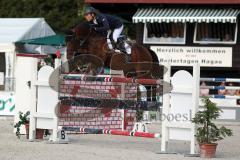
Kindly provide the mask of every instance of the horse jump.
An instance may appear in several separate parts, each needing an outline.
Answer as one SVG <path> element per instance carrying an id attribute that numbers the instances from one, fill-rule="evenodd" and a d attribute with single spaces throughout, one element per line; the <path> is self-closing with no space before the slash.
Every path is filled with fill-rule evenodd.
<path id="1" fill-rule="evenodd" d="M 101 76 L 93 76 L 73 74 L 67 75 L 62 74 L 64 80 L 73 80 L 86 81 L 90 81 L 107 82 L 125 83 L 135 83 L 145 85 L 143 84 L 152 85 L 163 84 L 163 80 L 159 79 L 143 79 L 120 77 L 111 76 L 107 75 Z"/>
<path id="2" fill-rule="evenodd" d="M 90 127 L 96 129 L 112 129 L 116 130 L 116 128 L 123 130 L 132 130 L 133 122 L 128 122 L 130 117 L 135 119 L 135 112 L 131 111 L 137 109 L 140 104 L 141 106 L 144 102 L 137 100 L 137 86 L 139 83 L 144 84 L 151 84 L 160 85 L 163 80 L 147 79 L 138 79 L 121 77 L 114 75 L 103 75 L 93 76 L 89 75 L 69 74 L 62 74 L 61 76 L 60 93 L 60 97 L 62 100 L 63 105 L 65 99 L 67 103 L 71 97 L 73 101 L 68 103 L 74 104 L 74 109 L 70 109 L 71 114 L 78 114 L 80 108 L 84 106 L 88 108 L 87 115 L 83 115 L 83 117 L 88 117 L 96 119 L 100 119 L 94 117 L 93 114 L 97 115 L 97 112 L 99 115 L 99 109 L 106 109 L 109 113 L 105 114 L 111 117 L 101 119 L 101 122 L 96 122 L 96 126 L 92 121 L 90 125 L 87 121 L 87 123 L 81 122 L 81 127 L 86 128 Z M 122 119 L 122 128 L 120 128 L 120 119 L 117 117 L 112 117 L 112 115 L 116 115 L 120 116 L 119 113 L 115 113 L 118 111 L 112 110 L 115 112 L 111 114 L 111 109 L 115 109 L 118 108 L 122 108 L 124 109 L 121 115 Z M 76 123 L 70 123 L 68 127 L 80 127 L 74 124 Z M 159 104 L 155 103 L 155 108 L 159 108 Z M 108 119 L 112 122 L 105 122 L 105 119 Z M 60 119 L 63 118 L 60 114 Z M 103 128 L 102 124 L 106 126 Z M 88 112 L 93 112 L 91 114 Z M 105 123 L 110 125 L 103 124 Z M 111 120 L 114 119 L 114 121 Z"/>
<path id="3" fill-rule="evenodd" d="M 65 131 L 72 131 L 80 133 L 91 134 L 106 134 L 115 135 L 132 136 L 138 137 L 153 138 L 159 138 L 162 136 L 158 133 L 148 133 L 144 132 L 130 131 L 111 130 L 107 129 L 99 129 L 89 128 L 73 127 L 63 127 L 61 128 Z"/>
<path id="4" fill-rule="evenodd" d="M 49 75 L 53 70 L 53 68 L 46 66 L 41 69 L 37 75 L 37 62 L 36 57 L 18 57 L 17 62 L 18 69 L 21 70 L 27 68 L 31 69 L 25 74 L 28 74 L 27 78 L 22 81 L 17 81 L 16 88 L 20 87 L 17 91 L 16 95 L 18 100 L 22 98 L 26 104 L 24 105 L 23 101 L 16 101 L 16 109 L 24 112 L 28 110 L 31 112 L 30 119 L 30 139 L 34 140 L 34 131 L 38 128 L 49 129 L 53 130 L 53 141 L 57 141 L 59 138 L 57 137 L 59 117 L 55 115 L 53 101 L 45 103 L 47 98 L 45 94 L 38 94 L 39 97 L 45 95 L 45 99 L 39 98 L 38 96 L 38 103 L 36 107 L 36 99 L 37 95 L 36 89 L 38 86 L 38 92 L 41 87 L 51 89 L 48 83 Z M 199 75 L 197 69 L 194 69 L 194 79 L 191 74 L 184 71 L 179 71 L 175 73 L 172 79 L 170 77 L 170 67 L 167 67 L 169 72 L 164 75 L 164 81 L 169 82 L 173 85 L 173 90 L 169 93 L 163 95 L 163 114 L 181 113 L 189 109 L 184 107 L 191 106 L 193 117 L 199 104 L 198 97 L 200 80 L 198 80 L 200 76 Z M 71 81 L 72 76 L 68 78 L 66 75 L 65 80 L 70 82 L 69 88 L 62 88 L 64 91 L 73 93 L 68 96 L 70 98 L 77 94 L 73 94 L 74 87 L 71 86 L 80 84 L 91 85 L 91 83 L 95 83 L 95 88 L 92 88 L 93 92 L 88 94 L 102 94 L 97 92 L 98 89 L 111 91 L 112 95 L 108 93 L 104 95 L 114 99 L 121 95 L 125 98 L 136 100 L 132 96 L 128 88 L 129 93 L 123 94 L 120 89 L 116 89 L 117 86 L 121 86 L 122 84 L 112 86 L 106 84 L 114 83 L 127 82 L 124 87 L 130 88 L 134 83 L 132 82 L 145 83 L 145 81 L 131 79 L 123 80 L 121 76 L 120 79 L 112 78 L 114 79 L 109 78 L 99 81 L 85 81 L 76 79 Z M 166 151 L 166 142 L 171 139 L 179 139 L 187 141 L 191 141 L 191 153 L 194 153 L 194 142 L 192 139 L 194 136 L 194 128 L 189 121 L 186 123 L 171 123 L 163 120 L 162 135 L 162 151 Z M 82 127 L 84 132 L 109 132 L 118 134 L 122 133 L 126 135 L 131 134 L 128 132 L 115 131 L 115 129 L 110 129 L 103 130 L 103 128 L 94 128 Z M 110 119 L 116 123 L 121 120 L 114 120 L 111 114 L 115 116 L 122 113 L 117 112 L 109 113 L 108 111 L 104 111 L 107 116 L 106 120 Z M 74 108 L 65 110 L 79 114 L 82 112 L 78 110 L 79 106 L 74 106 Z M 125 118 L 134 116 L 134 112 L 124 113 Z M 98 114 L 99 111 L 95 109 L 93 114 L 91 110 L 90 108 L 88 116 Z M 68 122 L 67 127 L 77 128 L 73 122 Z M 58 104 L 58 94 L 54 93 L 54 96 L 50 95 L 52 97 L 56 98 L 54 104 Z M 147 81 L 147 83 L 153 84 L 155 81 L 158 85 L 161 80 Z M 25 97 L 25 92 L 26 90 L 29 101 L 27 102 Z M 19 71 L 18 79 L 22 80 L 22 76 Z M 28 108 L 18 108 L 21 106 L 32 106 Z M 232 79 L 223 79 L 226 81 L 232 82 Z M 24 86 L 24 95 L 20 88 Z M 25 85 L 29 81 L 31 85 Z M 175 107 L 176 103 L 181 107 Z M 185 78 L 180 78 L 183 74 Z M 187 129 L 186 134 L 183 130 Z M 228 86 L 224 89 L 230 89 Z M 78 92 L 80 88 L 75 89 Z M 135 86 L 131 87 L 136 90 Z M 187 106 L 185 103 L 190 102 Z M 137 131 L 134 136 L 138 135 Z M 184 97 L 188 94 L 188 98 Z M 106 125 L 105 121 L 102 125 Z M 85 118 L 92 118 L 90 117 L 82 117 Z M 206 81 L 208 79 L 201 79 Z M 113 126 L 116 124 L 109 124 Z M 239 83 L 239 80 L 235 81 Z M 101 85 L 105 83 L 105 86 Z M 116 95 L 118 96 L 111 96 Z M 63 125 L 64 127 L 64 120 Z"/>

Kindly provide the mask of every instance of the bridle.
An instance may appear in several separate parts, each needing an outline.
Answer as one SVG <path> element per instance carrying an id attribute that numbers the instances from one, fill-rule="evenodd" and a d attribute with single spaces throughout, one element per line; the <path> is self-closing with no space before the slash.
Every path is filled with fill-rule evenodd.
<path id="1" fill-rule="evenodd" d="M 80 43 L 79 44 L 81 48 L 86 42 L 89 38 L 93 32 L 93 30 L 91 26 L 90 25 L 90 30 L 86 37 L 83 39 L 81 39 L 77 38 L 77 36 L 75 32 L 74 31 L 73 37 L 76 39 L 74 40 L 78 40 Z M 99 41 L 107 38 L 99 38 L 101 39 L 96 39 L 93 41 Z"/>
<path id="2" fill-rule="evenodd" d="M 82 40 L 77 38 L 76 33 L 74 33 L 75 39 L 79 40 L 80 42 L 80 46 L 81 48 L 88 39 L 92 33 L 92 28 L 90 28 L 90 30 L 87 36 Z"/>
<path id="3" fill-rule="evenodd" d="M 74 40 L 77 45 L 79 43 L 80 48 L 84 49 L 85 50 L 87 50 L 83 53 L 88 52 L 87 49 L 82 48 L 84 47 L 83 46 L 89 38 L 92 32 L 92 29 L 90 29 L 89 33 L 87 35 L 84 39 L 79 39 L 76 34 L 76 32 L 72 32 L 74 33 L 70 36 L 69 34 L 69 37 L 72 37 L 70 41 L 73 42 Z M 67 50 L 74 53 L 72 54 L 75 55 L 75 54 L 80 52 L 80 49 L 74 50 L 70 49 L 72 50 Z"/>
<path id="4" fill-rule="evenodd" d="M 92 34 L 95 33 L 92 31 L 94 31 L 92 27 L 90 25 L 90 29 L 87 35 L 84 39 L 78 38 L 76 32 L 72 32 L 74 33 L 70 36 L 69 34 L 69 37 L 73 37 L 71 39 L 71 41 L 74 41 L 75 39 L 76 45 L 79 44 L 79 47 L 84 50 L 84 54 L 88 53 L 89 51 L 88 52 L 88 48 L 89 47 L 85 46 L 84 45 Z M 99 38 L 92 40 L 95 42 L 105 39 L 106 39 L 105 37 L 103 38 Z M 71 50 L 71 52 L 73 51 L 73 53 L 76 52 L 78 53 L 80 49 L 75 50 Z"/>

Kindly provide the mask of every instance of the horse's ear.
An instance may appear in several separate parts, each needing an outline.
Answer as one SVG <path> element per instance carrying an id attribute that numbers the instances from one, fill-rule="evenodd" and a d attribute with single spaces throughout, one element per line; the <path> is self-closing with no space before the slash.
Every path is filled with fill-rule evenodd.
<path id="1" fill-rule="evenodd" d="M 68 30 L 65 32 L 67 36 L 68 35 L 73 35 L 74 33 L 72 29 Z"/>

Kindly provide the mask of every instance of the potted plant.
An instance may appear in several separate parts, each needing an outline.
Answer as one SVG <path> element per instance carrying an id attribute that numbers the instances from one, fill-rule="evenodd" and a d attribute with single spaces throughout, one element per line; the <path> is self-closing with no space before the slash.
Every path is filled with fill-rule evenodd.
<path id="1" fill-rule="evenodd" d="M 28 110 L 24 115 L 23 112 L 20 111 L 19 114 L 19 120 L 14 126 L 15 129 L 16 127 L 16 135 L 19 139 L 20 137 L 20 127 L 23 125 L 25 125 L 26 133 L 26 138 L 29 139 L 29 117 L 30 113 Z M 36 139 L 43 139 L 44 130 L 42 129 L 36 129 Z"/>
<path id="2" fill-rule="evenodd" d="M 23 125 L 25 125 L 26 131 L 26 136 L 28 140 L 29 133 L 28 135 L 29 131 L 29 117 L 30 113 L 28 110 L 24 115 L 23 112 L 20 111 L 19 114 L 19 120 L 14 126 L 15 129 L 16 127 L 16 135 L 19 139 L 20 137 L 20 127 Z"/>
<path id="3" fill-rule="evenodd" d="M 200 152 L 200 157 L 203 158 L 211 158 L 215 157 L 215 156 L 217 145 L 216 141 L 222 140 L 224 137 L 231 136 L 233 135 L 232 130 L 228 129 L 227 128 L 223 126 L 219 127 L 214 123 L 214 119 L 215 120 L 219 117 L 222 110 L 217 107 L 215 103 L 214 103 L 208 98 L 203 98 L 203 102 L 204 106 L 203 105 L 203 110 L 199 111 L 195 114 L 195 116 L 192 121 L 193 123 L 197 124 L 197 128 L 195 136 L 199 144 Z"/>

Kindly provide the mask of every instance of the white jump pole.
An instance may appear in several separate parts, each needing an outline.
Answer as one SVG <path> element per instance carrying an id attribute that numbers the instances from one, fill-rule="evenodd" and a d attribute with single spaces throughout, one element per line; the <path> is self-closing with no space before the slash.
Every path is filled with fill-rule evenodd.
<path id="1" fill-rule="evenodd" d="M 162 137 L 161 148 L 161 152 L 166 152 L 167 145 L 168 139 L 169 135 L 168 137 L 168 132 L 167 128 L 166 123 L 165 121 L 162 121 Z M 170 108 L 170 93 L 164 93 L 163 96 L 163 106 L 162 113 L 168 113 Z M 171 68 L 170 64 L 169 64 L 164 67 L 164 74 L 165 72 L 163 79 L 164 77 L 164 81 L 170 84 Z M 164 92 L 168 90 L 168 86 L 163 85 L 163 92 Z"/>
<path id="2" fill-rule="evenodd" d="M 32 70 L 31 75 L 32 73 L 31 82 L 31 100 L 30 98 L 31 103 L 30 116 L 29 133 L 29 140 L 31 141 L 35 139 L 36 133 L 36 119 L 34 117 L 37 110 L 37 105 L 36 107 L 37 100 L 37 96 L 36 92 L 37 92 L 36 86 L 37 78 L 37 60 L 38 62 L 37 58 L 30 58 L 29 56 L 29 60 L 31 61 L 31 68 Z"/>
<path id="3" fill-rule="evenodd" d="M 192 103 L 193 105 L 191 115 L 192 113 L 191 117 L 193 118 L 195 117 L 195 113 L 198 111 L 199 105 L 199 91 L 200 75 L 200 68 L 199 64 L 195 64 L 193 67 L 193 87 L 192 98 L 193 102 Z M 191 132 L 192 130 L 191 137 L 190 154 L 195 154 L 196 148 L 196 141 L 195 137 L 196 131 L 196 126 L 193 122 L 192 127 Z"/>
<path id="4" fill-rule="evenodd" d="M 54 125 L 53 129 L 52 140 L 53 142 L 57 142 L 59 140 L 58 137 L 58 117 L 55 112 L 53 116 L 53 123 L 54 123 L 53 127 Z M 59 67 L 61 64 L 61 59 L 56 58 L 55 61 L 54 67 L 55 69 L 60 69 L 58 68 L 62 69 Z M 58 75 L 59 78 L 59 74 L 60 70 L 59 70 Z M 57 107 L 59 108 L 59 106 L 54 106 Z"/>

